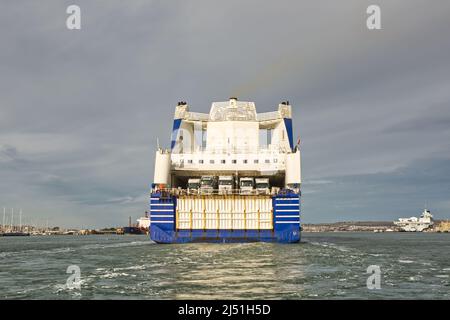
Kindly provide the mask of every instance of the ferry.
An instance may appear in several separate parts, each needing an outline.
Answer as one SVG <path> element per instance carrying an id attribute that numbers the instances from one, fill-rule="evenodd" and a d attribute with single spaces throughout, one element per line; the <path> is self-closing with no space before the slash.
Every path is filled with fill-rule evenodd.
<path id="1" fill-rule="evenodd" d="M 154 181 L 151 185 L 149 218 L 151 239 L 158 243 L 221 242 L 252 242 L 259 241 L 268 242 L 295 243 L 301 240 L 301 167 L 300 140 L 294 141 L 293 135 L 292 108 L 288 101 L 281 102 L 274 112 L 257 113 L 254 102 L 240 101 L 236 98 L 231 98 L 227 101 L 213 102 L 209 113 L 192 112 L 186 102 L 179 102 L 175 110 L 170 148 L 164 149 L 158 146 L 155 156 Z"/>

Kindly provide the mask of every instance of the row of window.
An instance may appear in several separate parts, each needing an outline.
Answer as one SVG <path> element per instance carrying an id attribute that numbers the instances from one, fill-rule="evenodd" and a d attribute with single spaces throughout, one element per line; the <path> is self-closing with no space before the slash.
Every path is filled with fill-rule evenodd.
<path id="1" fill-rule="evenodd" d="M 193 160 L 191 159 L 190 159 L 186 161 L 189 164 L 193 164 Z M 202 159 L 201 159 L 197 161 L 200 164 L 204 164 L 204 160 Z M 244 164 L 248 164 L 248 160 L 245 159 L 241 162 Z M 254 159 L 254 164 L 258 164 L 259 163 L 259 159 Z M 270 160 L 269 159 L 265 159 L 264 163 L 269 164 L 270 162 Z M 209 162 L 211 164 L 215 164 L 215 160 L 211 159 Z M 233 159 L 231 162 L 233 164 L 237 164 L 237 160 Z M 220 163 L 222 164 L 226 164 L 226 160 L 221 160 Z M 277 159 L 275 159 L 274 158 L 273 163 L 277 163 Z M 183 162 L 183 160 L 180 161 Z"/>

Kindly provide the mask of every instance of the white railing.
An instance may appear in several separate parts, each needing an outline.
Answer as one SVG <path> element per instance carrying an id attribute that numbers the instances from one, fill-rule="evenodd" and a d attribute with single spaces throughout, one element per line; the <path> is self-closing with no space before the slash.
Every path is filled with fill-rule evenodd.
<path id="1" fill-rule="evenodd" d="M 280 113 L 277 111 L 272 111 L 274 112 L 258 113 L 257 116 L 257 121 L 267 121 L 276 120 L 281 118 Z"/>
<path id="2" fill-rule="evenodd" d="M 206 190 L 196 189 L 172 189 L 171 192 L 179 196 L 192 196 L 213 195 L 227 196 L 230 195 L 241 195 L 246 196 L 246 195 L 250 196 L 255 195 L 274 195 L 278 194 L 281 188 L 279 187 L 273 187 L 268 191 L 262 191 L 255 189 L 250 190 L 236 189 L 227 190 L 211 189 Z"/>
<path id="3" fill-rule="evenodd" d="M 276 155 L 281 154 L 285 154 L 291 151 L 290 148 L 287 148 L 280 145 L 271 145 L 267 147 L 248 147 L 244 148 L 234 147 L 225 147 L 209 148 L 205 148 L 197 147 L 195 151 L 185 150 L 181 152 L 173 152 L 171 156 L 180 155 L 178 156 L 187 155 L 194 155 L 198 156 L 207 155 L 227 155 L 225 154 L 234 155 L 240 155 L 263 154 L 271 154 Z"/>
<path id="4" fill-rule="evenodd" d="M 159 192 L 166 196 L 186 196 L 197 197 L 202 198 L 202 196 L 224 196 L 224 197 L 236 195 L 243 196 L 256 196 L 260 197 L 262 196 L 266 196 L 270 197 L 282 194 L 286 194 L 286 192 L 293 192 L 298 193 L 295 189 L 272 186 L 269 192 L 262 192 L 254 189 L 250 192 L 246 192 L 240 189 L 227 190 L 227 192 L 222 192 L 215 188 L 212 192 L 207 193 L 199 190 L 191 190 L 179 188 L 162 188 L 158 187 L 152 188 L 151 193 Z"/>
<path id="5" fill-rule="evenodd" d="M 208 113 L 191 112 L 184 112 L 184 113 L 177 115 L 180 117 L 186 119 L 184 120 L 197 121 L 211 121 L 210 116 Z M 273 111 L 273 112 L 269 112 L 261 113 L 256 114 L 256 121 L 269 121 L 278 120 L 282 118 L 279 111 Z M 242 120 L 247 119 L 244 115 L 244 119 L 240 119 L 238 116 L 235 120 Z M 226 118 L 229 120 L 231 119 Z"/>
<path id="6" fill-rule="evenodd" d="M 208 121 L 209 119 L 209 114 L 204 113 L 192 112 L 188 112 L 187 115 L 186 120 L 197 121 Z"/>

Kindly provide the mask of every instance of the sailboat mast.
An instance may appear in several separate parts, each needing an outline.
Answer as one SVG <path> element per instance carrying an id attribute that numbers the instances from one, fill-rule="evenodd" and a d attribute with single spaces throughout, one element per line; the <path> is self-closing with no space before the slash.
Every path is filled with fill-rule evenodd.
<path id="1" fill-rule="evenodd" d="M 22 231 L 22 209 L 20 209 L 19 214 L 19 230 Z"/>

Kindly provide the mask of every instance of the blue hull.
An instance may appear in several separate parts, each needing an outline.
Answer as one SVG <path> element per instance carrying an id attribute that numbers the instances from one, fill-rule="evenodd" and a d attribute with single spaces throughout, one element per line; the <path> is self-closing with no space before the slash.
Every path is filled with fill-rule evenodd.
<path id="1" fill-rule="evenodd" d="M 300 210 L 300 195 L 287 191 L 272 197 L 272 209 L 273 213 L 272 222 L 273 228 L 270 230 L 241 230 L 219 229 L 214 230 L 192 229 L 177 229 L 176 219 L 177 197 L 173 195 L 156 192 L 151 194 L 150 205 L 150 238 L 157 243 L 186 243 L 199 242 L 222 243 L 251 242 L 264 242 L 295 243 L 299 242 L 301 237 Z"/>
<path id="2" fill-rule="evenodd" d="M 263 230 L 259 231 L 255 230 L 218 230 L 214 231 L 210 230 L 206 231 L 201 230 L 185 231 L 168 231 L 160 229 L 158 226 L 150 226 L 150 236 L 152 240 L 158 243 L 199 243 L 203 242 L 212 243 L 232 243 L 255 242 L 267 242 L 290 243 L 300 243 L 301 235 L 299 228 L 294 228 L 277 232 L 270 230 Z"/>

